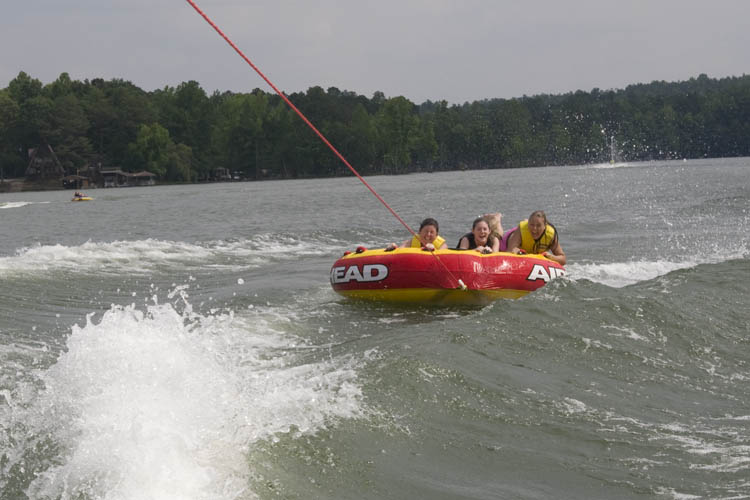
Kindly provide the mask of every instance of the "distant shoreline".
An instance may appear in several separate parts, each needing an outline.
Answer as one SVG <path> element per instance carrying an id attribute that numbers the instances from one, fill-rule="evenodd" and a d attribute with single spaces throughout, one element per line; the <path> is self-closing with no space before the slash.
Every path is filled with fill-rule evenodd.
<path id="1" fill-rule="evenodd" d="M 417 104 L 401 96 L 388 98 L 379 91 L 368 97 L 350 91 L 316 86 L 289 95 L 290 102 L 306 113 L 311 123 L 319 123 L 328 137 L 364 176 L 470 169 L 573 165 L 615 161 L 641 161 L 750 155 L 745 124 L 750 122 L 750 75 L 717 79 L 702 74 L 684 81 L 635 84 L 619 89 L 582 91 L 506 99 L 497 98 L 453 105 L 440 101 Z M 0 168 L 9 178 L 69 178 L 66 186 L 79 185 L 85 178 L 102 185 L 105 169 L 113 184 L 144 184 L 156 180 L 176 183 L 207 179 L 226 180 L 242 177 L 257 180 L 322 178 L 347 175 L 347 169 L 276 94 L 257 89 L 249 93 L 218 92 L 208 95 L 196 80 L 148 92 L 122 79 L 73 81 L 67 73 L 46 85 L 22 71 L 0 93 L 4 105 L 19 117 L 3 123 L 0 141 Z M 50 185 L 13 187 L 13 189 L 51 189 Z"/>
<path id="2" fill-rule="evenodd" d="M 21 178 L 7 178 L 0 181 L 0 194 L 9 193 L 45 191 L 76 191 L 76 189 L 61 187 L 59 179 L 44 182 L 36 181 L 31 181 Z M 349 177 L 353 176 L 343 175 L 339 176 L 322 176 L 290 178 L 278 178 L 248 179 L 229 181 L 172 182 L 159 182 L 153 186 L 189 185 L 222 184 L 232 184 L 248 182 L 280 181 L 289 180 L 304 180 Z M 560 165 L 552 166 L 546 165 L 475 169 L 471 168 L 464 170 L 459 169 L 424 172 L 411 172 L 392 174 L 372 174 L 364 176 L 368 178 L 384 176 L 398 176 L 425 173 L 448 172 L 464 172 L 494 170 L 548 168 L 558 168 L 576 166 L 597 165 L 601 163 L 590 163 L 579 165 Z M 712 158 L 683 158 L 685 159 L 625 161 L 616 163 L 631 163 L 668 162 L 697 161 L 706 160 Z M 103 187 L 91 186 L 77 190 L 81 191 L 121 189 L 131 187 L 144 187 L 141 186 Z M 730 157 L 718 157 L 712 159 L 723 160 L 738 158 L 748 158 L 742 155 Z"/>

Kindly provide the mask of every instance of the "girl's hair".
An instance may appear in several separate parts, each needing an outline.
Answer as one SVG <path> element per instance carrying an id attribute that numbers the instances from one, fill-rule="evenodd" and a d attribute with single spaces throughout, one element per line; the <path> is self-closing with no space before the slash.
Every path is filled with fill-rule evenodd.
<path id="1" fill-rule="evenodd" d="M 487 220 L 491 233 L 495 234 L 502 237 L 502 234 L 500 234 L 501 220 L 501 215 L 499 213 L 495 213 L 491 214 L 486 214 L 482 216 Z"/>
<path id="2" fill-rule="evenodd" d="M 472 225 L 472 229 L 474 229 L 478 223 L 483 222 L 487 223 L 489 227 L 489 221 L 484 217 L 479 217 L 474 220 Z"/>
<path id="3" fill-rule="evenodd" d="M 425 218 L 421 223 L 419 228 L 420 232 L 425 226 L 431 225 L 435 227 L 436 233 L 439 233 L 439 226 L 437 221 L 433 218 Z"/>
<path id="4" fill-rule="evenodd" d="M 529 220 L 535 217 L 541 217 L 546 225 L 548 223 L 545 212 L 541 210 L 539 210 L 532 212 L 533 213 L 529 216 Z"/>

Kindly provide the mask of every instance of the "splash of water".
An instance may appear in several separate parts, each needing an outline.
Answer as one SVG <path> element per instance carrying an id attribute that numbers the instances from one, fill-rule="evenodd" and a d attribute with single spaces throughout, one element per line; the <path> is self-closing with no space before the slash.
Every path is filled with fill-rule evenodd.
<path id="1" fill-rule="evenodd" d="M 17 202 L 6 202 L 0 203 L 0 209 L 5 209 L 20 208 L 28 205 L 35 204 L 47 204 L 52 203 L 48 201 L 44 202 L 31 202 L 19 201 Z"/>
<path id="2" fill-rule="evenodd" d="M 617 288 L 628 286 L 637 283 L 651 280 L 677 270 L 694 268 L 699 265 L 720 263 L 747 256 L 748 250 L 744 247 L 738 248 L 726 248 L 720 251 L 694 254 L 680 259 L 633 260 L 625 262 L 599 263 L 573 263 L 567 266 L 567 278 L 572 280 L 583 279 Z"/>
<path id="3" fill-rule="evenodd" d="M 99 242 L 89 241 L 78 246 L 52 245 L 39 245 L 18 250 L 16 256 L 0 257 L 0 273 L 22 273 L 61 270 L 81 271 L 92 270 L 146 274 L 157 267 L 201 267 L 226 268 L 232 270 L 256 268 L 275 260 L 285 260 L 314 255 L 329 255 L 341 247 L 325 242 L 308 241 L 275 235 L 260 234 L 250 239 L 231 241 L 216 241 L 197 244 L 151 239 L 132 241 Z"/>
<path id="4" fill-rule="evenodd" d="M 280 433 L 313 433 L 337 419 L 358 417 L 363 413 L 355 360 L 332 358 L 307 363 L 298 359 L 297 340 L 284 333 L 284 318 L 259 308 L 242 317 L 229 312 L 207 316 L 198 315 L 186 301 L 181 312 L 171 304 L 153 304 L 142 311 L 132 307 L 112 306 L 97 324 L 90 315 L 84 327 L 73 326 L 65 351 L 50 368 L 40 373 L 42 388 L 26 404 L 17 404 L 12 426 L 19 436 L 35 436 L 37 447 L 22 441 L 19 449 L 47 450 L 31 461 L 39 464 L 26 493 L 32 498 L 103 498 L 107 499 L 238 498 L 253 494 L 246 490 L 252 469 L 247 457 L 254 443 Z"/>

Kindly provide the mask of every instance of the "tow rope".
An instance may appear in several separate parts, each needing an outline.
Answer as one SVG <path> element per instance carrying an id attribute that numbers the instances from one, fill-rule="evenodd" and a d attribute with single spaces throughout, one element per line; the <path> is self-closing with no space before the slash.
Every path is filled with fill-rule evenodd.
<path id="1" fill-rule="evenodd" d="M 349 162 L 308 119 L 287 97 L 284 93 L 273 84 L 263 73 L 231 40 L 197 5 L 193 0 L 186 0 L 194 9 L 237 53 L 282 99 L 311 129 L 370 191 L 402 225 L 414 236 L 421 241 L 418 235 L 389 205 L 365 180 Z M 434 252 L 431 252 L 446 271 L 458 284 L 457 288 L 466 290 L 466 286 L 461 280 L 456 278 Z"/>

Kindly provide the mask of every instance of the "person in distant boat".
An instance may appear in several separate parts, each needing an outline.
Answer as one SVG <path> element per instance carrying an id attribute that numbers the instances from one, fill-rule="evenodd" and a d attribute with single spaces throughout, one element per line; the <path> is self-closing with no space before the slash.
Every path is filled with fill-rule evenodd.
<path id="1" fill-rule="evenodd" d="M 533 254 L 540 254 L 562 265 L 566 265 L 566 257 L 558 238 L 558 233 L 554 225 L 547 221 L 546 215 L 544 211 L 539 210 L 533 212 L 528 219 L 519 223 L 518 228 L 514 230 L 509 236 L 507 240 L 507 247 L 509 251 L 518 254 L 522 253 Z"/>
<path id="2" fill-rule="evenodd" d="M 401 247 L 421 248 L 430 251 L 447 248 L 445 239 L 439 236 L 439 224 L 434 218 L 427 218 L 422 221 L 417 235 L 405 241 L 400 246 L 395 243 L 391 243 L 386 247 L 386 251 L 390 251 L 396 248 Z"/>
<path id="3" fill-rule="evenodd" d="M 461 250 L 474 249 L 484 254 L 499 251 L 499 240 L 491 235 L 490 226 L 488 220 L 484 217 L 480 217 L 475 219 L 472 225 L 472 231 L 462 236 L 456 248 Z"/>

